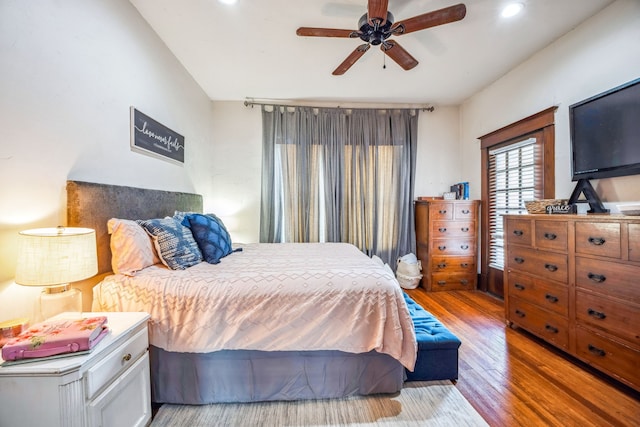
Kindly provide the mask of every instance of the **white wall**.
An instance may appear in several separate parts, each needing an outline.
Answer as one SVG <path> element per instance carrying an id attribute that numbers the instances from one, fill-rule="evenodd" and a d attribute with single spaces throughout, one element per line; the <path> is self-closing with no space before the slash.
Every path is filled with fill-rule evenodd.
<path id="1" fill-rule="evenodd" d="M 179 191 L 195 191 L 207 196 L 213 189 L 209 160 L 211 156 L 211 102 L 127 0 L 41 0 L 35 1 L 1 0 L 0 9 L 0 177 L 0 321 L 21 316 L 37 318 L 37 298 L 40 288 L 26 288 L 13 283 L 16 259 L 15 246 L 18 231 L 29 228 L 66 224 L 65 180 L 69 179 Z M 129 109 L 131 105 L 185 136 L 186 150 L 184 167 L 131 151 L 129 144 Z"/>
<path id="2" fill-rule="evenodd" d="M 556 140 L 556 194 L 556 198 L 569 198 L 575 184 L 571 180 L 569 119 L 568 106 L 574 103 L 634 79 L 640 77 L 640 0 L 619 0 L 549 46 L 464 103 L 461 109 L 462 170 L 466 173 L 465 180 L 480 183 L 480 145 L 478 137 L 552 106 L 558 106 L 555 116 Z M 640 201 L 640 176 L 632 176 L 591 181 L 603 202 Z M 472 188 L 472 197 L 480 197 L 480 189 L 477 185 Z"/>

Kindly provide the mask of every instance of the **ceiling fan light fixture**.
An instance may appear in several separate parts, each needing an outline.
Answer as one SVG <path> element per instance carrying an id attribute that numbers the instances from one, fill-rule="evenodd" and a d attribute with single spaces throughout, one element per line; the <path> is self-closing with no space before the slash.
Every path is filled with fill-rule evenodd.
<path id="1" fill-rule="evenodd" d="M 524 4 L 520 2 L 514 2 L 506 5 L 503 9 L 501 13 L 501 16 L 505 18 L 509 18 L 514 16 L 518 14 L 523 10 L 524 6 Z"/>

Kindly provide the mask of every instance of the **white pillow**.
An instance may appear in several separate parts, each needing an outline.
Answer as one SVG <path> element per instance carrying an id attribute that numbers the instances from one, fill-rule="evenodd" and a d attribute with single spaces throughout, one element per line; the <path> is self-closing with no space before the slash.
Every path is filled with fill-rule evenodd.
<path id="1" fill-rule="evenodd" d="M 160 262 L 160 260 L 155 249 L 151 238 L 141 225 L 131 220 L 112 218 L 107 223 L 108 231 L 111 236 L 110 245 L 112 256 L 111 262 L 114 273 L 132 276 L 138 271 Z"/>

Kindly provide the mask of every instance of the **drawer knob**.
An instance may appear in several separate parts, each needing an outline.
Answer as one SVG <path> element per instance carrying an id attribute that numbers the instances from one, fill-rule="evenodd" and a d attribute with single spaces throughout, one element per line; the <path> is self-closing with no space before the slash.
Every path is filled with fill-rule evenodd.
<path id="1" fill-rule="evenodd" d="M 551 325 L 547 324 L 545 325 L 545 329 L 549 332 L 556 334 L 559 332 L 558 328 L 555 327 Z"/>
<path id="2" fill-rule="evenodd" d="M 590 308 L 587 311 L 588 315 L 600 320 L 602 320 L 606 318 L 606 314 L 602 312 L 597 311 Z"/>
<path id="3" fill-rule="evenodd" d="M 559 299 L 555 296 L 550 294 L 546 294 L 545 297 L 546 300 L 552 303 L 557 303 Z"/>
<path id="4" fill-rule="evenodd" d="M 524 318 L 526 314 L 522 311 L 518 309 L 514 311 L 516 312 L 515 313 L 518 317 L 523 318 Z"/>
<path id="5" fill-rule="evenodd" d="M 461 212 L 466 215 L 470 214 L 470 210 L 466 209 L 462 210 Z"/>
<path id="6" fill-rule="evenodd" d="M 447 267 L 447 264 L 445 263 L 441 263 L 437 264 L 437 267 L 441 269 L 442 269 Z"/>
<path id="7" fill-rule="evenodd" d="M 467 227 L 462 227 L 461 230 L 463 232 L 468 232 L 469 230 L 469 228 Z"/>
<path id="8" fill-rule="evenodd" d="M 441 286 L 445 286 L 446 285 L 446 281 L 442 280 L 438 281 L 437 280 L 437 284 Z"/>
<path id="9" fill-rule="evenodd" d="M 132 357 L 130 353 L 127 353 L 127 354 L 123 356 L 122 360 L 124 361 L 122 362 L 127 362 L 131 360 L 131 356 Z"/>
<path id="10" fill-rule="evenodd" d="M 589 236 L 588 241 L 592 244 L 600 246 L 604 244 L 605 243 L 605 239 L 604 238 L 596 237 L 590 237 Z"/>
<path id="11" fill-rule="evenodd" d="M 517 283 L 516 284 L 515 282 L 514 287 L 517 289 L 521 291 L 525 290 L 525 286 L 521 284 Z"/>
<path id="12" fill-rule="evenodd" d="M 440 251 L 444 251 L 446 248 L 446 246 L 442 245 L 443 246 L 438 246 L 438 248 Z"/>
<path id="13" fill-rule="evenodd" d="M 469 266 L 469 264 L 467 263 L 462 263 L 459 265 L 463 268 L 468 268 Z"/>
<path id="14" fill-rule="evenodd" d="M 514 260 L 516 263 L 521 264 L 525 262 L 524 258 L 520 257 L 515 257 Z"/>
<path id="15" fill-rule="evenodd" d="M 442 233 L 443 233 L 447 231 L 447 229 L 443 227 L 442 227 L 437 230 Z"/>
<path id="16" fill-rule="evenodd" d="M 461 278 L 460 283 L 464 286 L 468 285 L 469 281 L 466 279 L 462 279 Z"/>
<path id="17" fill-rule="evenodd" d="M 469 249 L 469 245 L 462 245 L 460 246 L 462 250 L 467 250 Z"/>
<path id="18" fill-rule="evenodd" d="M 597 356 L 603 357 L 606 356 L 606 352 L 604 350 L 597 347 L 591 344 L 589 344 L 588 347 L 589 352 Z"/>
<path id="19" fill-rule="evenodd" d="M 439 213 L 443 215 L 447 213 L 447 211 L 445 210 L 439 210 Z"/>
<path id="20" fill-rule="evenodd" d="M 557 235 L 553 233 L 544 233 L 544 238 L 550 240 L 555 240 L 557 237 Z"/>
<path id="21" fill-rule="evenodd" d="M 552 264 L 547 263 L 543 266 L 549 271 L 552 272 L 554 272 L 558 270 L 558 267 L 557 266 Z"/>
<path id="22" fill-rule="evenodd" d="M 587 276 L 589 279 L 597 283 L 601 283 L 605 281 L 606 279 L 607 278 L 603 275 L 596 274 L 589 272 Z"/>
<path id="23" fill-rule="evenodd" d="M 513 234 L 517 236 L 521 236 L 525 233 L 521 230 L 517 230 L 517 229 L 513 231 Z"/>

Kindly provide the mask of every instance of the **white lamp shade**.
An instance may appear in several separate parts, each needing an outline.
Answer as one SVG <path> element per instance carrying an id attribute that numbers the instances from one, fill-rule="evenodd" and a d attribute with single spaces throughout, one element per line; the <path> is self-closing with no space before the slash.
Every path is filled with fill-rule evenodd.
<path id="1" fill-rule="evenodd" d="M 84 228 L 59 227 L 57 228 L 45 228 L 28 230 L 20 232 L 18 238 L 18 258 L 16 270 L 15 282 L 21 285 L 34 286 L 55 286 L 85 279 L 94 276 L 98 270 L 97 264 L 96 237 L 94 229 Z"/>

